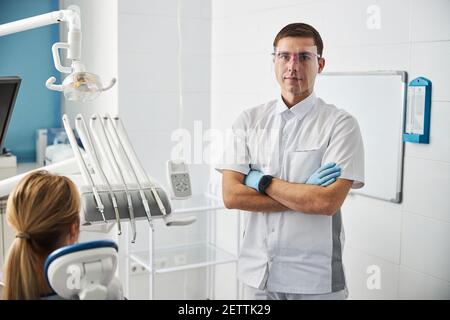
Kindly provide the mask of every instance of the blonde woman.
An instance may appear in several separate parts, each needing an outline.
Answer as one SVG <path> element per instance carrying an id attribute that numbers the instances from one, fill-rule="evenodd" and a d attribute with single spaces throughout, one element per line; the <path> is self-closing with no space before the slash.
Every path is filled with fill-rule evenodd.
<path id="1" fill-rule="evenodd" d="M 8 223 L 15 232 L 15 238 L 10 248 L 5 264 L 3 276 L 4 284 L 3 299 L 13 300 L 18 299 L 35 299 L 50 298 L 54 293 L 45 280 L 44 269 L 45 260 L 49 254 L 60 247 L 75 243 L 79 234 L 79 222 L 80 199 L 78 191 L 73 182 L 66 177 L 51 174 L 45 171 L 36 171 L 23 178 L 11 193 L 8 199 L 6 213 Z"/>

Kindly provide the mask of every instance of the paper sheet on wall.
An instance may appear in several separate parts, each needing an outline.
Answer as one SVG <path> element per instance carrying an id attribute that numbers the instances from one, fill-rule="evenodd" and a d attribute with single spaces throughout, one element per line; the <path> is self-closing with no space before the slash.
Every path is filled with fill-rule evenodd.
<path id="1" fill-rule="evenodd" d="M 419 134 L 424 134 L 424 121 L 425 99 L 425 87 L 421 86 L 410 86 L 408 89 L 408 103 L 406 125 L 406 133 Z"/>

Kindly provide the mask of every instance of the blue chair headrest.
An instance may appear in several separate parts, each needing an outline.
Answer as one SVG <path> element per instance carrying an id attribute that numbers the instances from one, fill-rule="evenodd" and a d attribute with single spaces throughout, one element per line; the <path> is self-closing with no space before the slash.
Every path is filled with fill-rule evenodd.
<path id="1" fill-rule="evenodd" d="M 48 277 L 48 269 L 51 263 L 58 258 L 71 253 L 92 249 L 109 247 L 113 248 L 118 252 L 118 246 L 114 241 L 108 240 L 98 240 L 94 241 L 79 243 L 62 247 L 52 252 L 47 258 L 45 262 L 44 269 L 46 279 L 48 284 L 50 284 Z"/>

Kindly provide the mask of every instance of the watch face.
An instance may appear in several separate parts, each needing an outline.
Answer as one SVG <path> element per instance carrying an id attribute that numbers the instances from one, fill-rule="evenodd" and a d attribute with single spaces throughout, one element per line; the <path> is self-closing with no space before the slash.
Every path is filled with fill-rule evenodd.
<path id="1" fill-rule="evenodd" d="M 265 176 L 263 176 L 261 180 L 261 182 L 262 186 L 266 187 L 269 183 L 270 181 L 269 177 Z"/>
<path id="2" fill-rule="evenodd" d="M 261 192 L 265 193 L 265 191 L 270 184 L 272 177 L 267 175 L 266 175 L 261 178 L 258 188 L 259 188 Z"/>

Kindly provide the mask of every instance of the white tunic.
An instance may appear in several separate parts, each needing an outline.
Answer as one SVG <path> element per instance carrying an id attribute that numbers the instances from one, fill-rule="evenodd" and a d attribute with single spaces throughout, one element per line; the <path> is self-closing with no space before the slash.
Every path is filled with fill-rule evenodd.
<path id="1" fill-rule="evenodd" d="M 331 162 L 337 163 L 342 169 L 340 178 L 354 180 L 352 188 L 361 188 L 364 184 L 364 154 L 362 138 L 356 119 L 346 112 L 324 102 L 313 94 L 289 109 L 281 98 L 244 111 L 233 124 L 234 143 L 226 148 L 224 158 L 226 163 L 217 166 L 217 170 L 227 169 L 247 174 L 252 168 L 292 183 L 305 183 L 309 176 L 323 164 Z M 290 293 L 313 294 L 321 294 L 339 291 L 345 289 L 345 278 L 342 263 L 342 253 L 344 237 L 340 210 L 333 216 L 308 214 L 292 211 L 274 213 L 250 212 L 246 217 L 244 237 L 239 255 L 238 274 L 240 280 L 250 286 L 271 291 Z"/>

